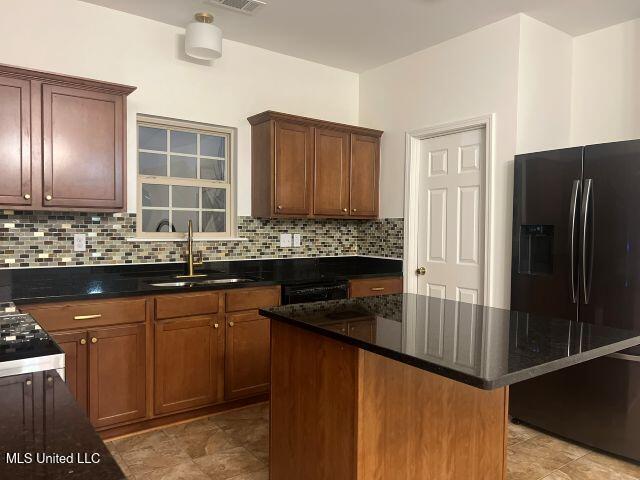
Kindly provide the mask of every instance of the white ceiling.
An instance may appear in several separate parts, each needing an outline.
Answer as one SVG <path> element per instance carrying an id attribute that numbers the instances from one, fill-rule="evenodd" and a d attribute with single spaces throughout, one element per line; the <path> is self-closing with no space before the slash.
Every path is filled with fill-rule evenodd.
<path id="1" fill-rule="evenodd" d="M 313 0 L 267 0 L 268 6 L 261 8 L 252 16 L 227 10 L 207 3 L 203 0 L 83 0 L 88 2 L 178 26 L 186 26 L 196 11 L 209 11 L 213 13 L 226 38 L 274 51 L 356 72 L 367 70 L 520 12 L 524 13 L 575 36 L 640 17 L 640 0 Z"/>

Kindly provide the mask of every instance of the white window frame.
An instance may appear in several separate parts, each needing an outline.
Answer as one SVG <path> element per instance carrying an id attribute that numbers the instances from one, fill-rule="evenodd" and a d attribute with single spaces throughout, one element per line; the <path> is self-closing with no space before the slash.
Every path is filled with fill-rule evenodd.
<path id="1" fill-rule="evenodd" d="M 236 148 L 237 128 L 221 126 L 148 115 L 138 114 L 136 124 L 136 173 L 137 179 L 136 238 L 154 240 L 180 240 L 185 238 L 185 232 L 145 232 L 142 228 L 142 183 L 164 185 L 221 188 L 226 189 L 226 232 L 194 232 L 194 239 L 201 240 L 221 240 L 234 238 L 237 232 L 236 195 L 237 152 Z M 227 138 L 224 161 L 226 170 L 225 181 L 165 176 L 143 175 L 139 173 L 139 152 L 167 154 L 167 171 L 170 173 L 170 137 L 171 130 L 222 136 Z M 139 126 L 164 129 L 169 130 L 167 152 L 162 152 L 139 149 Z M 144 207 L 145 210 L 193 211 L 193 208 L 186 208 Z M 200 172 L 199 136 L 195 155 L 181 153 L 177 155 L 197 158 L 197 172 Z M 202 195 L 198 195 L 200 204 L 198 209 L 200 216 L 199 225 L 202 229 Z M 222 158 L 204 156 L 208 158 L 222 160 Z"/>

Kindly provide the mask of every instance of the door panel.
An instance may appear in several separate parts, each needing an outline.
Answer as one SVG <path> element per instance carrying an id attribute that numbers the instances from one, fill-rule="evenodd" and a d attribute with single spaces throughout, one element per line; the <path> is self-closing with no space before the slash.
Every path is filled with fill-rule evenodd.
<path id="1" fill-rule="evenodd" d="M 220 356 L 224 350 L 220 343 L 224 338 L 221 333 L 222 327 L 217 316 L 208 316 L 188 317 L 156 322 L 155 399 L 155 410 L 157 414 L 168 413 L 209 405 L 221 399 L 218 395 L 218 380 L 221 363 Z"/>
<path id="2" fill-rule="evenodd" d="M 0 204 L 11 205 L 31 205 L 33 196 L 31 181 L 31 146 L 30 81 L 8 77 L 0 77 L 0 172 Z"/>
<path id="3" fill-rule="evenodd" d="M 87 374 L 88 360 L 87 355 L 88 351 L 86 331 L 78 331 L 52 334 L 50 335 L 63 350 L 65 354 L 65 382 L 78 404 L 86 414 L 87 412 L 88 383 L 88 372 Z"/>
<path id="4" fill-rule="evenodd" d="M 123 137 L 123 98 L 120 96 L 54 85 L 43 85 L 43 206 L 48 207 L 89 207 L 119 209 L 124 206 Z"/>
<path id="5" fill-rule="evenodd" d="M 276 150 L 275 161 L 275 214 L 292 215 L 307 215 L 311 213 L 312 187 L 313 150 L 313 141 L 310 127 L 301 124 L 277 121 L 275 135 Z"/>
<path id="6" fill-rule="evenodd" d="M 103 328 L 89 331 L 89 402 L 90 418 L 94 427 L 103 427 L 126 421 L 144 418 L 146 414 L 145 402 L 146 394 L 146 357 L 145 324 Z"/>
<path id="7" fill-rule="evenodd" d="M 318 215 L 343 216 L 348 215 L 349 203 L 349 145 L 350 137 L 348 133 L 334 130 L 315 128 L 314 189 L 314 199 L 313 214 Z"/>
<path id="8" fill-rule="evenodd" d="M 418 266 L 426 266 L 427 274 L 418 278 L 418 293 L 439 298 L 457 299 L 465 291 L 465 300 L 482 301 L 484 273 L 484 198 L 485 136 L 484 128 L 423 140 L 421 147 L 421 162 L 418 201 Z"/>
<path id="9" fill-rule="evenodd" d="M 257 311 L 252 311 L 227 315 L 225 369 L 225 399 L 232 399 L 254 395 L 268 391 L 269 382 L 270 338 L 270 319 L 258 315 Z"/>
<path id="10" fill-rule="evenodd" d="M 578 281 L 576 273 L 571 270 L 572 261 L 570 235 L 572 225 L 576 226 L 580 202 L 579 191 L 577 191 L 577 214 L 571 218 L 572 194 L 574 182 L 582 180 L 582 147 L 516 156 L 515 160 L 512 245 L 511 307 L 516 310 L 570 319 L 577 319 L 577 303 L 572 302 L 572 273 L 574 289 Z M 573 258 L 574 266 L 577 259 L 577 244 Z"/>
<path id="11" fill-rule="evenodd" d="M 581 296 L 580 317 L 582 321 L 626 329 L 640 329 L 640 223 L 638 219 L 638 207 L 640 203 L 640 141 L 629 141 L 585 147 L 584 168 L 585 182 L 591 178 L 591 197 L 587 218 L 587 244 L 585 249 L 587 268 L 586 282 L 588 297 L 587 303 L 583 291 Z M 632 352 L 640 355 L 640 347 L 635 347 Z"/>
<path id="12" fill-rule="evenodd" d="M 378 185 L 379 181 L 379 172 L 380 138 L 351 134 L 350 184 L 350 215 L 360 217 L 364 216 L 369 217 L 377 217 L 378 213 L 379 195 Z"/>
<path id="13" fill-rule="evenodd" d="M 640 362 L 632 362 L 609 357 L 603 357 L 516 384 L 510 390 L 510 415 L 567 438 L 639 461 L 640 457 L 640 442 L 637 437 L 640 430 Z"/>

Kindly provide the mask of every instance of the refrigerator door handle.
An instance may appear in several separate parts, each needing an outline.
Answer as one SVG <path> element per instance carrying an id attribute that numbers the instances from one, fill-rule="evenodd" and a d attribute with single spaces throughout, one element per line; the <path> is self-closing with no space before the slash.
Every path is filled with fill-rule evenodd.
<path id="1" fill-rule="evenodd" d="M 580 180 L 574 180 L 571 193 L 569 226 L 570 236 L 570 264 L 571 286 L 571 299 L 573 304 L 577 303 L 578 296 L 577 289 L 576 249 L 577 245 L 576 236 L 576 220 L 577 206 L 580 189 Z"/>
<path id="2" fill-rule="evenodd" d="M 585 305 L 589 303 L 590 291 L 590 279 L 587 278 L 590 273 L 588 269 L 588 261 L 586 244 L 588 231 L 587 222 L 589 215 L 590 200 L 592 193 L 592 179 L 585 179 L 584 192 L 582 199 L 581 218 L 581 247 L 582 251 L 581 255 L 582 259 L 582 277 L 584 301 Z"/>

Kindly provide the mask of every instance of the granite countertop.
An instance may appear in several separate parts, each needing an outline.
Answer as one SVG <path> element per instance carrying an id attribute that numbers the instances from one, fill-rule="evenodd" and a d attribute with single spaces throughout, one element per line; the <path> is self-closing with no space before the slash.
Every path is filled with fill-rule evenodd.
<path id="1" fill-rule="evenodd" d="M 237 277 L 249 278 L 253 281 L 234 284 L 196 285 L 189 287 L 154 287 L 151 283 L 176 281 L 175 275 L 184 274 L 185 264 L 155 264 L 78 267 L 12 269 L 0 270 L 0 301 L 13 301 L 19 304 L 53 301 L 116 297 L 135 295 L 249 287 L 280 284 L 287 285 L 378 276 L 402 276 L 402 261 L 369 257 L 349 256 L 289 259 L 227 261 L 210 262 L 198 268 L 196 272 L 207 274 L 210 279 Z"/>
<path id="2" fill-rule="evenodd" d="M 615 352 L 640 344 L 640 332 L 636 332 L 548 317 L 411 294 L 392 295 L 289 305 L 260 310 L 262 315 L 297 326 L 419 368 L 483 389 L 492 389 L 508 385 Z"/>
<path id="3" fill-rule="evenodd" d="M 58 480 L 88 479 L 113 480 L 125 479 L 125 476 L 103 442 L 90 424 L 86 416 L 78 406 L 66 385 L 54 370 L 26 375 L 19 375 L 0 379 L 0 389 L 4 395 L 0 402 L 0 479 L 31 480 L 35 479 Z M 49 462 L 42 463 L 44 453 L 48 455 Z M 32 382 L 29 386 L 25 386 L 28 379 Z M 22 398 L 29 399 L 23 405 Z M 28 464 L 28 453 L 32 462 Z M 19 458 L 23 463 L 15 463 Z M 20 457 L 13 457 L 17 453 Z"/>

